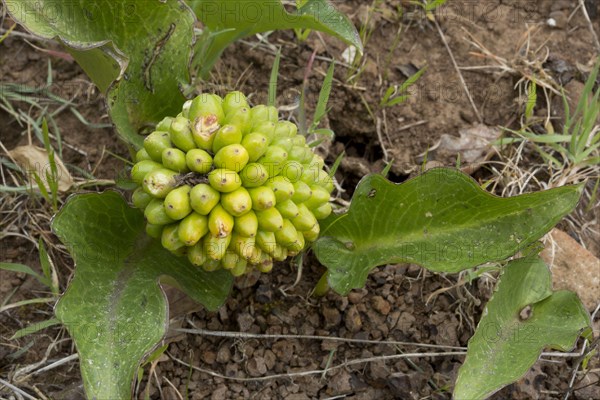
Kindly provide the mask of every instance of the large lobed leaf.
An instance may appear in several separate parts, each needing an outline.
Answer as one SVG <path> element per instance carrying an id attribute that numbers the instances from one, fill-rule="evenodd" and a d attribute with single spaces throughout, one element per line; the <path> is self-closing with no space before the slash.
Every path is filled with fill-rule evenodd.
<path id="1" fill-rule="evenodd" d="M 374 267 L 389 263 L 410 262 L 440 272 L 456 272 L 488 262 L 506 259 L 540 238 L 578 203 L 582 186 L 567 186 L 550 190 L 508 198 L 500 198 L 483 191 L 472 178 L 454 169 L 436 168 L 401 184 L 393 184 L 380 175 L 366 176 L 358 185 L 347 213 L 340 216 L 332 216 L 323 224 L 321 238 L 312 246 L 320 262 L 328 268 L 329 285 L 341 295 L 364 285 L 368 274 Z"/>
<path id="2" fill-rule="evenodd" d="M 458 400 L 472 400 L 483 399 L 523 376 L 539 357 L 543 349 L 548 346 L 565 352 L 572 348 L 581 331 L 590 325 L 590 318 L 582 303 L 574 293 L 567 291 L 552 291 L 550 271 L 540 258 L 520 258 L 508 263 L 498 284 L 497 291 L 487 305 L 474 335 L 469 342 L 466 360 L 459 372 L 454 392 L 454 398 Z"/>
<path id="3" fill-rule="evenodd" d="M 137 133 L 167 115 L 176 115 L 185 99 L 180 90 L 181 84 L 189 84 L 190 78 L 189 67 L 193 48 L 195 15 L 182 1 L 145 1 L 79 0 L 63 2 L 52 0 L 4 0 L 13 18 L 31 32 L 45 38 L 56 38 L 64 43 L 76 60 L 102 92 L 106 94 L 111 118 L 122 138 L 140 148 L 143 137 Z"/>
<path id="4" fill-rule="evenodd" d="M 314 29 L 337 37 L 354 46 L 362 53 L 363 48 L 358 32 L 350 20 L 343 14 L 337 11 L 329 0 L 308 0 L 304 5 L 293 12 L 289 12 L 285 9 L 281 0 L 246 1 L 242 0 L 188 0 L 188 3 L 204 26 L 205 30 L 201 39 L 197 44 L 194 64 L 200 66 L 201 76 L 206 76 L 227 45 L 238 39 L 258 33 L 280 29 Z"/>
<path id="5" fill-rule="evenodd" d="M 215 309 L 223 303 L 232 285 L 231 275 L 226 271 L 208 273 L 189 264 L 186 259 L 177 257 L 162 248 L 160 242 L 147 237 L 144 228 L 145 222 L 141 211 L 129 207 L 120 194 L 111 191 L 100 194 L 84 194 L 71 197 L 52 221 L 52 229 L 68 248 L 76 263 L 75 275 L 64 295 L 57 304 L 55 311 L 57 318 L 67 327 L 77 346 L 84 385 L 89 398 L 110 399 L 131 397 L 131 384 L 141 358 L 159 342 L 165 333 L 168 321 L 166 299 L 158 283 L 161 276 L 167 276 L 191 297 L 210 309 Z"/>

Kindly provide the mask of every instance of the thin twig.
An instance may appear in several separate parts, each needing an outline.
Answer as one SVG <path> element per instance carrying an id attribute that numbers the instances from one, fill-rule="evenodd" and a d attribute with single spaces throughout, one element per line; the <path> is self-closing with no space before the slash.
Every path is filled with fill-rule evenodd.
<path id="1" fill-rule="evenodd" d="M 597 50 L 598 51 L 600 52 L 600 43 L 597 35 L 595 31 L 591 20 L 589 16 L 583 0 L 579 0 L 579 4 L 585 18 L 587 22 L 588 28 L 590 31 L 592 35 L 593 40 Z"/>
<path id="2" fill-rule="evenodd" d="M 454 67 L 456 71 L 463 86 L 463 88 L 474 111 L 479 122 L 483 124 L 483 120 L 473 100 L 469 90 L 464 79 L 446 39 L 440 26 L 436 19 L 434 19 L 434 23 L 437 29 L 441 39 L 450 57 Z"/>
<path id="3" fill-rule="evenodd" d="M 17 393 L 22 396 L 30 400 L 38 400 L 38 399 L 30 395 L 17 387 L 2 379 L 0 379 L 0 385 L 3 385 Z"/>

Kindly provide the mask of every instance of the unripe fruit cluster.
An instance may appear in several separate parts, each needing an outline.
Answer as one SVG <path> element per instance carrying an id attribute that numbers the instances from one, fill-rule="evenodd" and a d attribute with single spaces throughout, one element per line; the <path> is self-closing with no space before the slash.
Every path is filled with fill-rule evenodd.
<path id="1" fill-rule="evenodd" d="M 203 94 L 185 103 L 182 112 L 174 118 L 166 117 L 144 141 L 144 146 L 136 155 L 136 162 L 131 172 L 132 180 L 140 186 L 132 194 L 133 205 L 143 210 L 147 221 L 146 232 L 151 236 L 161 240 L 163 247 L 178 255 L 186 255 L 192 264 L 210 271 L 223 268 L 238 276 L 253 268 L 267 273 L 273 268 L 273 260 L 281 261 L 298 253 L 319 236 L 319 220 L 328 217 L 332 210 L 329 200 L 333 187 L 332 180 L 323 168 L 324 160 L 313 152 L 292 122 L 279 120 L 276 107 L 261 105 L 250 107 L 243 93 L 231 92 L 223 98 L 213 94 Z"/>

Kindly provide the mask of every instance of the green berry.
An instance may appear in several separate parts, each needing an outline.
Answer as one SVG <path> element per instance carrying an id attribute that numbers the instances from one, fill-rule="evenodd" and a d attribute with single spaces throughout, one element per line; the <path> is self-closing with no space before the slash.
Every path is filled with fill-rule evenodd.
<path id="1" fill-rule="evenodd" d="M 190 200 L 190 205 L 194 211 L 201 215 L 208 215 L 215 206 L 219 203 L 220 199 L 220 193 L 216 190 L 207 184 L 202 183 L 194 186 L 191 190 L 189 194 Z"/>
<path id="2" fill-rule="evenodd" d="M 252 200 L 250 195 L 244 187 L 241 187 L 232 192 L 221 194 L 221 204 L 224 209 L 230 214 L 235 217 L 239 217 L 249 212 L 252 208 Z"/>
<path id="3" fill-rule="evenodd" d="M 241 276 L 246 273 L 248 266 L 247 261 L 243 259 L 240 257 L 238 257 L 238 260 L 234 267 L 235 268 L 230 269 L 231 274 L 235 277 L 237 277 Z"/>
<path id="4" fill-rule="evenodd" d="M 269 188 L 265 186 L 261 186 L 256 188 L 249 188 L 248 191 L 251 197 L 252 203 L 252 208 L 255 210 L 264 210 L 268 209 L 272 207 L 276 204 L 276 198 L 274 192 Z"/>
<path id="5" fill-rule="evenodd" d="M 164 201 L 157 199 L 153 199 L 147 206 L 144 211 L 144 215 L 146 219 L 150 224 L 157 225 L 166 225 L 175 222 L 174 220 L 169 217 L 166 213 L 164 206 Z"/>
<path id="6" fill-rule="evenodd" d="M 217 168 L 222 168 L 237 172 L 241 171 L 247 164 L 249 159 L 248 151 L 240 144 L 231 144 L 222 148 L 215 154 L 213 162 Z"/>
<path id="7" fill-rule="evenodd" d="M 208 174 L 209 183 L 212 187 L 220 192 L 226 193 L 231 192 L 237 189 L 241 186 L 241 180 L 238 174 L 234 171 L 226 169 L 219 168 L 212 171 Z"/>
<path id="8" fill-rule="evenodd" d="M 256 264 L 256 268 L 262 273 L 270 273 L 273 268 L 273 258 L 268 255 L 264 253 L 263 253 L 259 262 L 259 263 Z"/>
<path id="9" fill-rule="evenodd" d="M 332 208 L 331 203 L 326 203 L 316 208 L 312 209 L 313 214 L 317 220 L 321 220 L 327 218 L 332 212 Z"/>
<path id="10" fill-rule="evenodd" d="M 193 149 L 186 153 L 185 159 L 187 167 L 192 171 L 201 174 L 205 174 L 211 171 L 212 167 L 213 159 L 209 153 L 204 150 L 200 149 Z"/>
<path id="11" fill-rule="evenodd" d="M 272 255 L 273 259 L 277 261 L 284 261 L 288 256 L 288 249 L 280 245 L 276 245 L 274 251 Z"/>
<path id="12" fill-rule="evenodd" d="M 161 243 L 163 247 L 170 251 L 175 251 L 186 245 L 179 240 L 178 233 L 177 235 L 178 224 L 171 224 L 164 227 L 162 231 L 161 239 Z"/>
<path id="13" fill-rule="evenodd" d="M 223 269 L 230 270 L 234 269 L 237 264 L 240 260 L 240 256 L 231 250 L 227 250 L 225 254 L 221 260 L 221 265 Z"/>
<path id="14" fill-rule="evenodd" d="M 276 206 L 275 206 L 282 216 L 289 219 L 293 218 L 299 215 L 299 213 L 297 205 L 290 199 L 281 202 L 277 201 L 277 202 Z"/>
<path id="15" fill-rule="evenodd" d="M 267 181 L 264 186 L 271 188 L 275 194 L 277 203 L 285 201 L 291 199 L 294 194 L 294 187 L 292 183 L 286 178 L 282 176 L 275 176 Z"/>
<path id="16" fill-rule="evenodd" d="M 228 124 L 223 126 L 218 130 L 216 134 L 212 145 L 212 149 L 213 153 L 217 153 L 221 149 L 226 146 L 234 144 L 239 144 L 242 140 L 242 132 L 238 126 Z"/>
<path id="17" fill-rule="evenodd" d="M 313 154 L 311 149 L 309 147 L 299 146 L 293 146 L 289 152 L 288 159 L 293 161 L 297 161 L 303 164 L 310 162 L 312 159 Z"/>
<path id="18" fill-rule="evenodd" d="M 165 198 L 164 202 L 165 212 L 171 219 L 176 220 L 180 220 L 182 219 L 192 212 L 190 201 L 189 193 L 191 188 L 187 185 L 184 185 L 170 191 Z"/>
<path id="19" fill-rule="evenodd" d="M 212 210 L 209 215 L 208 220 L 208 226 L 209 230 L 213 236 L 221 238 L 228 236 L 232 233 L 234 222 L 233 216 L 226 211 L 219 203 Z"/>
<path id="20" fill-rule="evenodd" d="M 258 230 L 256 236 L 256 243 L 262 251 L 270 255 L 273 255 L 275 251 L 275 248 L 277 244 L 274 232 L 270 231 L 266 231 Z"/>
<path id="21" fill-rule="evenodd" d="M 234 91 L 229 93 L 223 98 L 222 105 L 223 110 L 226 115 L 230 114 L 231 112 L 243 107 L 249 107 L 246 97 L 242 92 L 238 91 Z"/>
<path id="22" fill-rule="evenodd" d="M 140 148 L 142 149 L 138 150 L 135 156 L 135 161 L 138 162 L 142 161 L 143 160 L 152 160 L 152 159 L 148 153 L 144 148 Z"/>
<path id="23" fill-rule="evenodd" d="M 297 126 L 293 123 L 289 121 L 280 121 L 275 124 L 275 129 L 274 133 L 275 137 L 293 137 L 297 135 Z"/>
<path id="24" fill-rule="evenodd" d="M 291 199 L 297 204 L 304 202 L 312 196 L 312 191 L 306 183 L 302 181 L 298 181 L 293 184 L 294 188 L 294 194 Z"/>
<path id="25" fill-rule="evenodd" d="M 174 119 L 170 127 L 170 139 L 172 143 L 180 149 L 186 152 L 192 149 L 197 148 L 193 138 L 191 130 L 191 125 L 190 120 L 182 116 L 181 116 Z"/>
<path id="26" fill-rule="evenodd" d="M 202 242 L 198 242 L 189 248 L 187 255 L 188 259 L 192 265 L 199 267 L 203 266 L 208 260 L 208 257 L 205 250 Z"/>
<path id="27" fill-rule="evenodd" d="M 276 108 L 272 106 L 258 105 L 251 108 L 251 118 L 254 126 L 255 126 L 263 122 L 271 122 L 276 123 L 278 119 L 278 112 Z"/>
<path id="28" fill-rule="evenodd" d="M 148 235 L 149 236 L 155 239 L 157 239 L 161 238 L 162 232 L 164 226 L 162 225 L 157 225 L 149 223 L 146 223 L 145 230 Z"/>
<path id="29" fill-rule="evenodd" d="M 295 227 L 290 220 L 284 218 L 282 229 L 275 231 L 275 236 L 277 244 L 287 248 L 288 246 L 297 241 L 297 235 L 298 237 L 297 231 Z"/>
<path id="30" fill-rule="evenodd" d="M 202 265 L 202 269 L 206 271 L 207 272 L 211 272 L 219 270 L 221 268 L 221 264 L 219 260 L 215 260 L 210 258 L 208 258 L 206 262 Z"/>
<path id="31" fill-rule="evenodd" d="M 330 198 L 330 193 L 326 189 L 321 186 L 317 185 L 311 185 L 312 196 L 303 203 L 311 210 L 319 207 L 324 204 L 328 203 Z"/>
<path id="32" fill-rule="evenodd" d="M 162 152 L 164 149 L 172 147 L 172 146 L 168 132 L 160 131 L 154 131 L 147 136 L 144 140 L 143 146 L 146 151 L 151 158 L 153 160 L 160 163 L 162 160 Z"/>
<path id="33" fill-rule="evenodd" d="M 289 252 L 290 251 L 296 253 L 300 252 L 305 246 L 305 239 L 302 233 L 303 232 L 297 231 L 296 241 L 289 243 L 287 247 Z"/>
<path id="34" fill-rule="evenodd" d="M 203 242 L 204 250 L 208 258 L 214 260 L 221 260 L 225 254 L 228 247 L 229 247 L 232 240 L 232 236 L 231 235 L 224 237 L 219 237 L 208 234 L 204 236 Z"/>
<path id="35" fill-rule="evenodd" d="M 255 212 L 251 210 L 241 216 L 234 218 L 234 224 L 233 231 L 243 236 L 250 237 L 256 236 L 258 228 L 258 220 Z"/>
<path id="36" fill-rule="evenodd" d="M 266 137 L 262 134 L 257 132 L 253 132 L 245 136 L 242 140 L 241 144 L 247 151 L 249 155 L 249 162 L 255 162 L 266 152 L 268 145 L 268 141 Z"/>
<path id="37" fill-rule="evenodd" d="M 257 161 L 264 165 L 267 169 L 269 176 L 275 176 L 279 174 L 283 168 L 284 164 L 287 160 L 288 154 L 284 149 L 278 146 L 269 146 L 266 151 L 264 155 Z"/>
<path id="38" fill-rule="evenodd" d="M 167 168 L 174 171 L 182 173 L 183 172 L 189 172 L 188 168 L 186 164 L 186 153 L 179 149 L 175 148 L 168 148 L 163 150 L 162 157 L 162 165 Z"/>
<path id="39" fill-rule="evenodd" d="M 275 138 L 271 143 L 271 144 L 282 148 L 288 152 L 292 149 L 293 145 L 292 139 L 287 137 L 278 137 L 280 138 Z"/>
<path id="40" fill-rule="evenodd" d="M 195 212 L 192 212 L 182 220 L 179 225 L 178 232 L 179 239 L 187 246 L 192 246 L 198 242 L 209 231 L 208 226 L 208 218 Z"/>
<path id="41" fill-rule="evenodd" d="M 193 121 L 197 118 L 211 115 L 215 115 L 220 124 L 224 118 L 224 112 L 222 106 L 222 99 L 218 95 L 203 93 L 193 99 L 189 109 L 189 113 L 188 115 L 189 119 Z"/>
<path id="42" fill-rule="evenodd" d="M 294 146 L 305 147 L 306 145 L 306 140 L 305 136 L 301 135 L 296 135 L 291 138 L 290 137 L 290 141 Z M 312 156 L 314 153 L 313 154 L 311 150 L 311 158 L 312 160 Z"/>
<path id="43" fill-rule="evenodd" d="M 242 107 L 231 112 L 226 115 L 224 123 L 237 126 L 244 135 L 248 133 L 251 127 L 251 114 L 250 109 L 246 107 Z"/>
<path id="44" fill-rule="evenodd" d="M 253 132 L 259 133 L 266 137 L 269 144 L 270 143 L 271 143 L 275 137 L 274 134 L 276 125 L 273 122 L 269 121 L 264 121 L 257 124 L 253 124 L 252 128 Z"/>
<path id="45" fill-rule="evenodd" d="M 268 179 L 269 177 L 267 169 L 265 166 L 259 163 L 249 163 L 241 170 L 239 174 L 242 181 L 243 186 L 247 188 L 256 187 L 262 186 Z"/>
<path id="46" fill-rule="evenodd" d="M 294 183 L 300 180 L 302 175 L 304 171 L 304 166 L 300 162 L 288 160 L 284 164 L 282 169 L 279 175 L 286 177 L 290 182 Z"/>
<path id="47" fill-rule="evenodd" d="M 317 222 L 316 218 L 308 208 L 303 204 L 298 204 L 299 215 L 291 219 L 291 221 L 295 228 L 300 231 L 307 231 L 312 229 Z"/>
<path id="48" fill-rule="evenodd" d="M 131 177 L 133 181 L 138 184 L 142 183 L 145 177 L 149 172 L 163 168 L 162 164 L 151 160 L 143 160 L 136 163 L 133 167 L 131 171 Z"/>
<path id="49" fill-rule="evenodd" d="M 211 151 L 214 140 L 220 126 L 217 117 L 213 115 L 208 115 L 203 117 L 198 117 L 192 124 L 192 137 L 197 147 L 204 150 Z"/>
<path id="50" fill-rule="evenodd" d="M 261 251 L 256 245 L 255 237 L 247 237 L 234 233 L 232 236 L 230 247 L 241 257 L 247 261 L 253 264 L 260 261 Z"/>
<path id="51" fill-rule="evenodd" d="M 178 173 L 165 168 L 160 168 L 152 171 L 145 175 L 142 184 L 143 189 L 149 194 L 157 198 L 165 198 L 170 191 L 176 187 L 177 182 L 176 178 Z"/>
<path id="52" fill-rule="evenodd" d="M 171 124 L 174 118 L 170 117 L 165 117 L 164 119 L 159 122 L 156 126 L 155 130 L 158 131 L 169 131 Z"/>
<path id="53" fill-rule="evenodd" d="M 274 232 L 282 229 L 283 225 L 283 217 L 275 207 L 260 211 L 256 211 L 256 215 L 258 219 L 258 226 L 260 230 L 265 231 L 269 231 Z"/>
<path id="54" fill-rule="evenodd" d="M 306 241 L 313 242 L 317 240 L 319 236 L 320 231 L 320 227 L 319 224 L 315 224 L 313 228 L 310 230 L 302 232 L 303 235 Z"/>
<path id="55" fill-rule="evenodd" d="M 141 187 L 137 187 L 139 188 L 136 188 L 132 195 L 132 202 L 135 207 L 141 209 L 145 209 L 146 207 L 150 202 L 153 198 L 152 196 L 145 192 L 143 190 Z"/>

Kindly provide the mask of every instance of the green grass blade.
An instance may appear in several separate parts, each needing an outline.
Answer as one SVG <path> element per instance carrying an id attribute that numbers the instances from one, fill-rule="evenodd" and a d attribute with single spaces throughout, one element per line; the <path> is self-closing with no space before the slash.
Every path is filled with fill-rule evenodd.
<path id="1" fill-rule="evenodd" d="M 279 69 L 281 54 L 281 48 L 279 48 L 276 55 L 272 68 L 271 73 L 269 84 L 268 99 L 268 105 L 276 107 L 277 85 Z"/>

